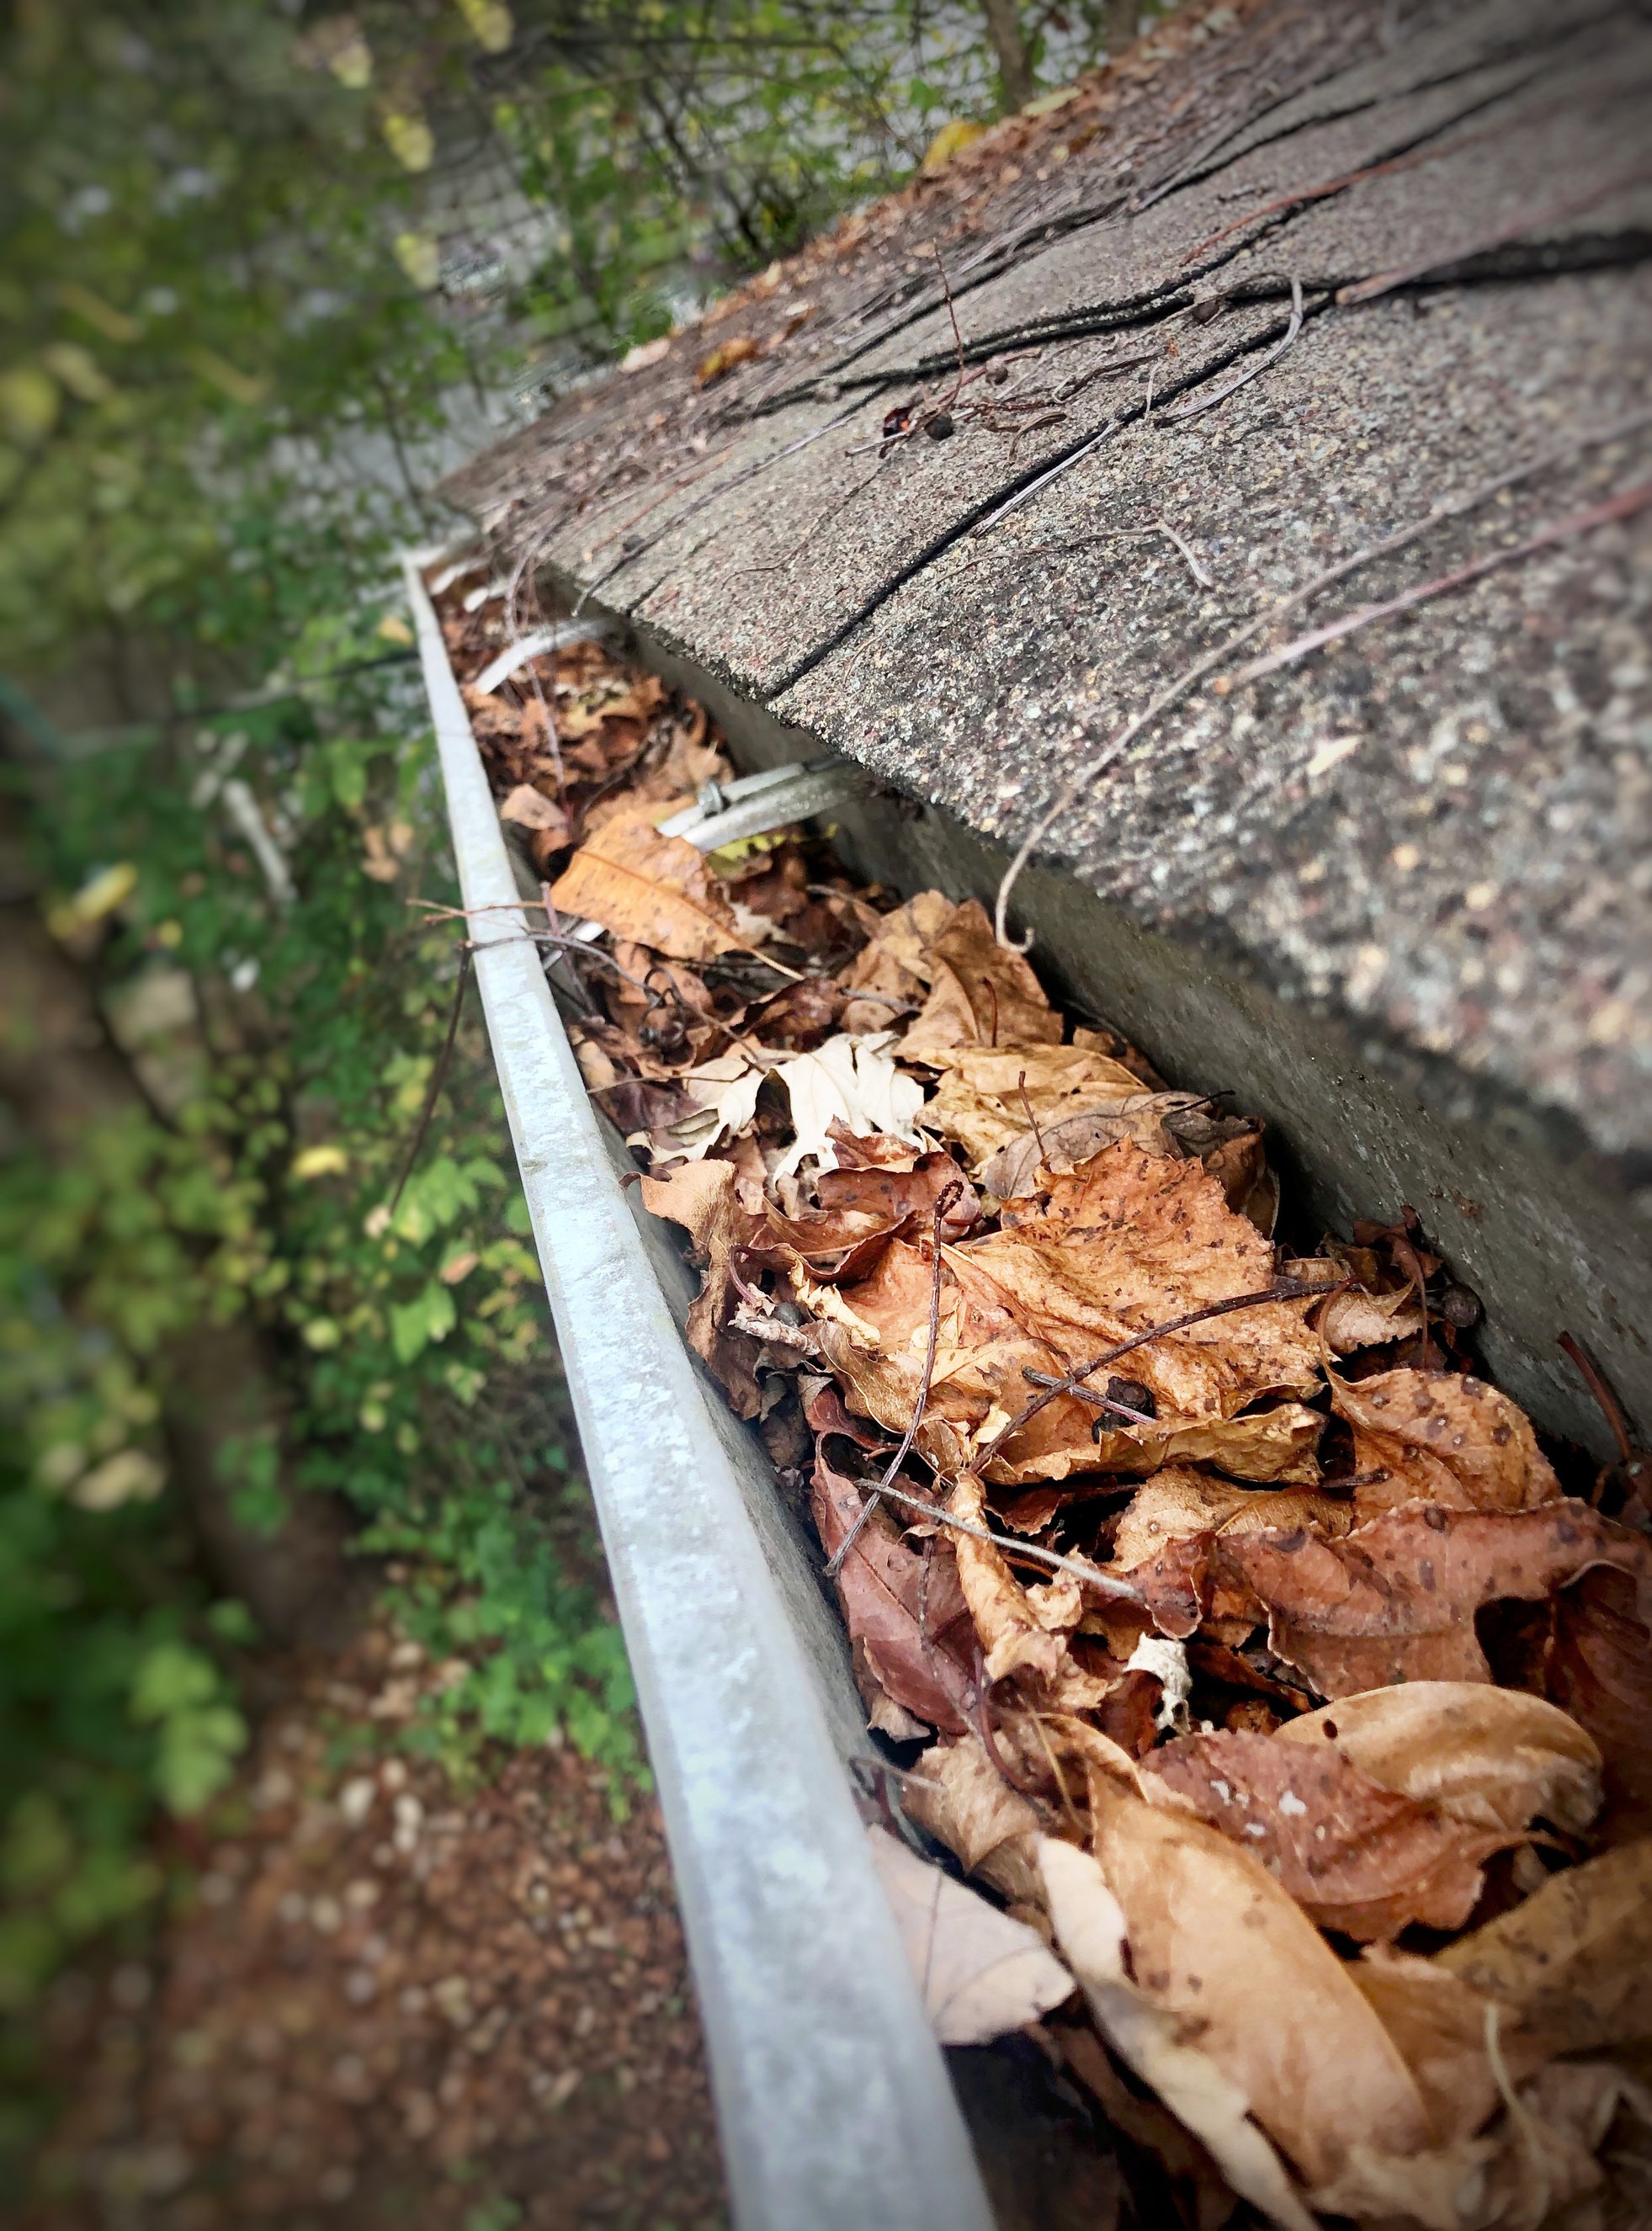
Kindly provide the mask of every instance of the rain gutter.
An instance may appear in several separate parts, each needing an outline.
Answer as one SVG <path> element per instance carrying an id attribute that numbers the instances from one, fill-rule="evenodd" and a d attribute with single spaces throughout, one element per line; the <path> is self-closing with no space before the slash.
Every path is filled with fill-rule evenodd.
<path id="1" fill-rule="evenodd" d="M 681 1262 L 620 1180 L 631 1159 L 593 1112 L 527 925 L 491 793 L 420 569 L 429 553 L 409 553 L 403 565 L 437 738 L 478 986 L 640 1703 L 699 2002 L 735 2219 L 744 2231 L 991 2231 L 992 2217 L 943 2060 L 873 1868 L 846 1762 L 870 1753 L 841 1639 L 758 1445 L 702 1379 L 666 1298 L 672 1281 L 683 1303 Z"/>

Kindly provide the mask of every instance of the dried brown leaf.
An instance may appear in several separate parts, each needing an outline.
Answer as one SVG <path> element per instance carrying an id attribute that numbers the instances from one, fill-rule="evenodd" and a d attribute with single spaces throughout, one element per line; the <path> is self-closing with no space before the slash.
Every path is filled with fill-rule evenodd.
<path id="1" fill-rule="evenodd" d="M 989 1759 L 979 1736 L 971 1731 L 952 1743 L 936 1744 L 925 1752 L 903 1786 L 902 1804 L 906 1815 L 951 1850 L 968 1873 L 977 1874 L 1014 1904 L 1033 1904 L 1041 1898 L 1036 1848 L 1042 1832 L 1039 1815 L 1028 1800 L 1010 1788 Z"/>
<path id="2" fill-rule="evenodd" d="M 961 1532 L 955 1536 L 959 1581 L 983 1652 L 988 1681 L 995 1682 L 1020 1671 L 1034 1677 L 1048 1703 L 1077 1711 L 1099 1704 L 1111 1684 L 1080 1670 L 1071 1656 L 1067 1642 L 1083 1614 L 1084 1600 L 1075 1578 L 1059 1574 L 1049 1583 L 1022 1586 L 995 1545 Z M 959 1476 L 949 1505 L 952 1515 L 978 1527 L 987 1523 L 980 1482 L 967 1471 Z"/>
<path id="3" fill-rule="evenodd" d="M 567 814 L 556 800 L 527 782 L 514 786 L 499 807 L 500 818 L 532 831 L 546 832 L 565 844 L 570 836 Z"/>
<path id="4" fill-rule="evenodd" d="M 631 939 L 669 957 L 696 962 L 748 948 L 735 931 L 732 910 L 699 852 L 683 838 L 663 836 L 656 825 L 661 807 L 651 804 L 628 807 L 616 813 L 580 846 L 552 889 L 552 903 L 563 914 L 599 922 L 617 937 Z"/>
<path id="5" fill-rule="evenodd" d="M 1119 1520 L 1113 1539 L 1113 1563 L 1126 1571 L 1160 1554 L 1169 1543 L 1203 1534 L 1233 1534 L 1301 1527 L 1333 1536 L 1348 1531 L 1351 1516 L 1346 1504 L 1328 1495 L 1288 1489 L 1261 1491 L 1242 1488 L 1184 1465 L 1167 1464 L 1140 1487 Z"/>
<path id="6" fill-rule="evenodd" d="M 956 908 L 944 925 L 930 938 L 924 957 L 930 973 L 930 996 L 905 1033 L 903 1050 L 907 1057 L 919 1060 L 967 1046 L 1029 1046 L 1061 1042 L 1063 1020 L 1050 1006 L 1031 967 L 1021 955 L 997 944 L 988 914 L 979 902 L 972 899 Z"/>
<path id="7" fill-rule="evenodd" d="M 1223 2076 L 1254 2120 L 1311 2183 L 1333 2176 L 1356 2144 L 1406 2152 L 1426 2144 L 1428 2128 L 1422 2100 L 1397 2050 L 1344 1968 L 1292 1899 L 1260 1865 L 1202 1821 L 1158 1809 L 1114 1777 L 1092 1775 L 1090 1798 L 1095 1850 L 1102 1879 L 1122 1911 L 1135 1988 L 1153 2009 L 1173 2019 Z M 1059 1943 L 1087 1989 L 1095 1969 L 1073 1941 L 1059 1893 L 1051 1901 Z M 1233 2169 L 1208 2130 L 1193 2125 L 1232 2176 Z M 1043 1854 L 1046 1880 L 1055 1892 L 1048 1850 Z M 1077 1879 L 1081 1872 L 1058 1859 L 1062 1872 Z"/>
<path id="8" fill-rule="evenodd" d="M 1331 1375 L 1332 1406 L 1353 1429 L 1356 1509 L 1363 1520 L 1414 1499 L 1464 1510 L 1525 1510 L 1558 1498 L 1561 1490 L 1523 1412 L 1499 1391 L 1472 1376 L 1400 1368 L 1353 1382 Z"/>
<path id="9" fill-rule="evenodd" d="M 1415 1335 L 1422 1329 L 1422 1315 L 1413 1292 L 1404 1289 L 1390 1293 L 1372 1293 L 1355 1289 L 1334 1295 L 1325 1305 L 1318 1323 L 1331 1348 L 1339 1355 L 1347 1355 L 1364 1347 L 1383 1345 Z M 1323 1270 L 1335 1276 L 1341 1266 L 1324 1260 Z M 1291 1264 L 1293 1276 L 1300 1266 Z"/>
<path id="10" fill-rule="evenodd" d="M 1279 1740 L 1308 1749 L 1330 1745 L 1373 1781 L 1464 1823 L 1516 1834 L 1539 1816 L 1568 1833 L 1581 1833 L 1594 1818 L 1601 1801 L 1601 1755 L 1594 1741 L 1567 1713 L 1536 1697 L 1480 1683 L 1417 1681 L 1345 1697 L 1280 1729 Z"/>
<path id="11" fill-rule="evenodd" d="M 1526 1512 L 1480 1513 L 1405 1505 L 1335 1541 L 1302 1529 L 1221 1537 L 1213 1551 L 1212 1569 L 1221 1585 L 1256 1602 L 1268 1614 L 1270 1648 L 1305 1673 L 1321 1696 L 1333 1698 L 1407 1680 L 1490 1681 L 1490 1671 L 1474 1628 L 1474 1613 L 1485 1604 L 1504 1599 L 1541 1600 L 1597 1566 L 1612 1566 L 1635 1575 L 1643 1592 L 1652 1586 L 1652 1555 L 1642 1538 L 1571 1498 Z"/>
<path id="12" fill-rule="evenodd" d="M 1282 1743 L 1277 1736 L 1216 1731 L 1174 1740 L 1144 1759 L 1143 1788 L 1151 1802 L 1180 1804 L 1258 1859 L 1318 1925 L 1364 1942 L 1388 1942 L 1413 1923 L 1443 1930 L 1459 1929 L 1468 1918 L 1482 1888 L 1481 1861 L 1509 1841 L 1511 1831 L 1469 1825 L 1380 1785 L 1323 1739 L 1318 1749 Z"/>
<path id="13" fill-rule="evenodd" d="M 952 1551 L 945 1542 L 932 1542 L 916 1550 L 885 1521 L 876 1517 L 863 1529 L 836 1577 L 839 1600 L 851 1638 L 863 1643 L 870 1666 L 884 1689 L 902 1707 L 947 1733 L 959 1733 L 968 1725 L 975 1698 L 973 1674 L 963 1654 L 975 1640 Z M 816 1453 L 812 1502 L 813 1520 L 827 1559 L 835 1555 L 860 1512 L 864 1498 L 853 1481 L 834 1471 L 822 1453 Z"/>
<path id="14" fill-rule="evenodd" d="M 1437 1964 L 1500 2008 L 1511 2032 L 1533 2040 L 1551 2054 L 1599 2051 L 1652 2037 L 1652 1840 L 1618 1847 L 1550 1879 L 1519 1907 L 1492 1921 L 1436 1955 Z"/>
<path id="15" fill-rule="evenodd" d="M 997 1049 L 966 1046 L 947 1056 L 940 1084 L 924 1110 L 924 1127 L 962 1145 L 975 1169 L 1027 1132 L 1027 1105 L 1040 1128 L 1048 1132 L 1070 1118 L 1139 1103 L 1144 1096 L 1140 1078 L 1105 1053 L 1075 1044 L 1012 1045 L 1006 1041 Z"/>
<path id="16" fill-rule="evenodd" d="M 1557 1598 L 1545 1666 L 1545 1683 L 1548 1696 L 1581 1724 L 1597 1743 L 1604 1764 L 1605 1807 L 1600 1827 L 1602 1833 L 1616 1840 L 1652 1833 L 1652 1639 L 1645 1603 L 1638 1600 L 1636 1582 L 1625 1573 L 1597 1569 Z"/>
<path id="17" fill-rule="evenodd" d="M 739 1206 L 735 1167 L 728 1161 L 703 1161 L 674 1166 L 666 1174 L 645 1176 L 641 1181 L 642 1199 L 650 1212 L 678 1223 L 688 1232 L 692 1251 L 703 1268 L 703 1288 L 688 1312 L 687 1332 L 690 1345 L 714 1372 L 739 1417 L 757 1417 L 762 1403 L 755 1369 L 758 1344 L 746 1335 L 724 1329 L 734 1291 L 730 1258 L 735 1247 L 752 1244 L 762 1234 L 762 1220 Z"/>

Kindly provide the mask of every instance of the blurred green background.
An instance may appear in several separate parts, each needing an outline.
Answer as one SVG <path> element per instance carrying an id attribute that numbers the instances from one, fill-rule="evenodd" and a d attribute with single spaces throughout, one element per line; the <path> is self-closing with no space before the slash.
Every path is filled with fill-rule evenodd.
<path id="1" fill-rule="evenodd" d="M 408 902 L 453 897 L 439 794 L 393 562 L 397 545 L 455 531 L 429 491 L 442 470 L 852 207 L 1098 58 L 1137 14 L 1129 3 L 444 0 L 330 13 L 273 0 L 165 7 L 13 0 L 0 55 L 0 2088 L 12 2178 L 52 2111 L 37 2079 L 34 2010 L 62 1963 L 139 1943 L 177 1890 L 185 1846 L 164 1824 L 211 1813 L 288 1648 L 327 1646 L 376 1591 L 413 1638 L 465 1669 L 398 1739 L 465 1770 L 483 1742 L 539 1743 L 554 1725 L 612 1770 L 616 1803 L 641 1769 L 623 1651 L 608 1620 L 535 1267 L 479 1026 L 469 1021 L 418 1171 L 392 1219 L 385 1205 L 446 1028 L 457 952 Z"/>

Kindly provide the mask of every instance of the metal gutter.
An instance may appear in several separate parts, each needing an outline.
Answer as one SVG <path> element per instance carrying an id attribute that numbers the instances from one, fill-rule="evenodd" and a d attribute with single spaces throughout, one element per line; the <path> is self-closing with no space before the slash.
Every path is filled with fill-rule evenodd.
<path id="1" fill-rule="evenodd" d="M 443 770 L 463 902 L 472 913 L 476 973 L 632 1664 L 670 1846 L 707 2047 L 735 2217 L 744 2231 L 991 2231 L 992 2219 L 956 2100 L 871 1859 L 844 1759 L 867 1746 L 840 1644 L 750 1437 L 701 1382 L 619 1176 L 628 1163 L 593 1114 L 524 919 L 494 803 L 415 553 L 403 561 Z"/>

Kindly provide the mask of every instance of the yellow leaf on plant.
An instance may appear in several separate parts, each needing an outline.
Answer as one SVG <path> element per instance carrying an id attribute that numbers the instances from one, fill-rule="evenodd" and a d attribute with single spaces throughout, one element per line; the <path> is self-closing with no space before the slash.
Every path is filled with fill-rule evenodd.
<path id="1" fill-rule="evenodd" d="M 114 307 L 77 281 L 67 280 L 59 282 L 55 292 L 61 306 L 82 319 L 111 340 L 125 344 L 138 340 L 143 328 L 138 320 Z"/>
<path id="2" fill-rule="evenodd" d="M 0 419 L 16 439 L 25 443 L 43 440 L 55 427 L 61 406 L 61 392 L 56 381 L 42 367 L 20 364 L 0 374 Z"/>
<path id="3" fill-rule="evenodd" d="M 400 645 L 410 645 L 414 640 L 412 631 L 405 620 L 399 614 L 391 613 L 385 616 L 379 623 L 376 632 L 381 639 Z"/>
<path id="4" fill-rule="evenodd" d="M 923 174 L 931 176 L 941 171 L 961 152 L 983 137 L 988 127 L 971 119 L 956 119 L 942 126 L 935 135 L 925 152 L 921 166 Z"/>
<path id="5" fill-rule="evenodd" d="M 136 888 L 139 877 L 135 864 L 124 861 L 94 873 L 70 899 L 51 909 L 47 920 L 53 934 L 63 939 L 106 918 L 125 902 Z"/>
<path id="6" fill-rule="evenodd" d="M 113 384 L 107 378 L 88 351 L 75 343 L 64 341 L 53 344 L 43 352 L 43 360 L 63 387 L 78 400 L 90 404 L 104 401 L 114 392 Z"/>
<path id="7" fill-rule="evenodd" d="M 430 235 L 409 231 L 396 236 L 393 250 L 397 262 L 410 281 L 423 293 L 431 291 L 438 285 L 440 275 L 440 244 Z"/>
<path id="8" fill-rule="evenodd" d="M 501 53 L 509 46 L 515 30 L 511 9 L 502 0 L 458 0 L 460 10 L 476 42 L 488 53 Z"/>
<path id="9" fill-rule="evenodd" d="M 391 111 L 385 115 L 381 126 L 385 143 L 402 166 L 411 172 L 422 172 L 430 167 L 435 151 L 434 135 L 425 118 L 417 111 Z"/>
<path id="10" fill-rule="evenodd" d="M 266 383 L 262 378 L 245 373 L 213 350 L 198 346 L 189 351 L 187 360 L 198 374 L 234 402 L 249 407 L 262 400 L 266 391 Z"/>
<path id="11" fill-rule="evenodd" d="M 305 1148 L 295 1155 L 290 1167 L 290 1176 L 298 1180 L 306 1181 L 323 1176 L 344 1173 L 348 1167 L 348 1157 L 343 1148 L 334 1143 L 321 1143 Z"/>

